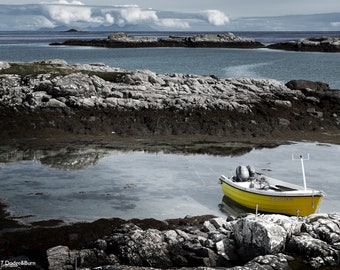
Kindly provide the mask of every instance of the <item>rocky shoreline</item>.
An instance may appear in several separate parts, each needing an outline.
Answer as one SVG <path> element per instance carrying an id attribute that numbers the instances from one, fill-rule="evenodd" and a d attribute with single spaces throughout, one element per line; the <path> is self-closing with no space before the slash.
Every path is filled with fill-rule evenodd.
<path id="1" fill-rule="evenodd" d="M 273 80 L 260 80 L 245 78 L 223 79 L 213 76 L 200 76 L 184 74 L 156 74 L 147 70 L 127 71 L 108 67 L 101 64 L 83 65 L 70 65 L 60 59 L 28 63 L 0 63 L 0 136 L 4 142 L 35 137 L 55 137 L 70 134 L 79 136 L 90 135 L 112 136 L 112 140 L 126 136 L 152 137 L 163 136 L 208 136 L 220 138 L 227 142 L 236 138 L 243 140 L 271 140 L 296 138 L 307 139 L 311 136 L 328 137 L 328 141 L 339 143 L 338 131 L 340 123 L 340 91 L 331 89 L 326 83 L 303 81 L 291 81 L 286 84 Z"/>
<path id="2" fill-rule="evenodd" d="M 67 269 L 172 269 L 178 268 L 185 269 L 266 269 L 337 269 L 340 264 L 340 215 L 335 214 L 316 214 L 306 217 L 289 217 L 281 215 L 258 215 L 250 214 L 236 218 L 230 217 L 226 218 L 209 216 L 189 217 L 161 221 L 150 219 L 125 221 L 120 219 L 100 220 L 90 223 L 83 223 L 53 228 L 38 228 L 16 232 L 9 232 L 1 234 L 0 248 L 3 262 L 18 262 L 20 259 L 34 266 L 26 269 L 48 269 L 52 270 Z M 7 257 L 12 250 L 12 258 Z M 18 256 L 25 252 L 26 257 Z"/>
<path id="3" fill-rule="evenodd" d="M 50 270 L 56 270 L 66 266 L 72 266 L 76 260 L 80 266 L 91 268 L 106 265 L 95 269 L 116 269 L 122 265 L 158 268 L 164 269 L 186 267 L 192 268 L 201 267 L 217 268 L 221 267 L 233 269 L 290 269 L 295 259 L 292 255 L 301 256 L 303 264 L 313 268 L 319 268 L 329 266 L 335 267 L 340 265 L 340 229 L 340 216 L 336 214 L 329 215 L 317 214 L 304 218 L 289 217 L 280 215 L 249 215 L 240 218 L 228 220 L 218 217 L 207 220 L 200 226 L 182 226 L 172 229 L 161 230 L 153 228 L 144 229 L 132 223 L 128 223 L 116 229 L 102 239 L 98 239 L 92 243 L 92 247 L 80 250 L 71 250 L 66 246 L 56 246 L 47 250 L 47 258 Z"/>

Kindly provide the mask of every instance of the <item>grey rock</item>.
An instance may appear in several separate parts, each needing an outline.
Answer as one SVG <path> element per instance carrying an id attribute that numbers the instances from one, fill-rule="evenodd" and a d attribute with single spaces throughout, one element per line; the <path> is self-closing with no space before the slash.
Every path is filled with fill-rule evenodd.
<path id="1" fill-rule="evenodd" d="M 280 252 L 284 250 L 287 237 L 287 233 L 281 226 L 263 219 L 254 216 L 240 219 L 234 224 L 234 229 L 235 239 L 238 246 L 245 247 L 253 247 L 253 250 L 248 250 L 249 253 L 253 252 L 261 254 L 274 254 Z"/>
<path id="2" fill-rule="evenodd" d="M 225 238 L 217 242 L 216 243 L 216 248 L 217 254 L 221 255 L 223 257 L 228 261 L 237 261 L 241 258 L 237 255 L 236 250 L 236 245 L 234 240 L 233 239 Z"/>
<path id="3" fill-rule="evenodd" d="M 65 246 L 57 246 L 47 250 L 47 257 L 49 265 L 49 270 L 57 270 L 66 269 L 67 265 L 73 265 L 74 263 L 74 258 L 70 252 L 69 248 Z"/>
<path id="4" fill-rule="evenodd" d="M 0 61 L 0 71 L 2 69 L 6 69 L 10 67 L 10 64 L 8 62 Z"/>
<path id="5" fill-rule="evenodd" d="M 263 270 L 287 270 L 291 269 L 288 263 L 289 260 L 292 260 L 292 258 L 288 256 L 281 253 L 280 253 L 276 255 L 269 255 L 259 256 L 255 258 L 246 264 L 242 267 L 237 268 L 230 268 L 233 269 L 242 269 Z"/>
<path id="6" fill-rule="evenodd" d="M 116 257 L 111 255 L 109 256 L 102 251 L 95 249 L 83 249 L 79 251 L 77 250 L 71 250 L 65 246 L 57 246 L 47 250 L 47 255 L 49 267 L 49 270 L 83 269 L 95 267 L 99 265 L 112 264 L 118 263 Z"/>
<path id="7" fill-rule="evenodd" d="M 279 126 L 288 127 L 290 125 L 290 121 L 287 119 L 283 118 L 279 117 L 281 118 L 278 118 L 278 124 Z"/>
<path id="8" fill-rule="evenodd" d="M 323 266 L 331 265 L 332 266 L 339 265 L 340 261 L 339 262 L 340 251 L 327 244 L 325 241 L 319 239 L 313 238 L 310 234 L 306 233 L 301 233 L 300 235 L 296 235 L 292 236 L 287 244 L 287 251 L 304 256 L 312 267 L 317 268 Z"/>
<path id="9" fill-rule="evenodd" d="M 153 229 L 149 229 L 145 231 L 136 226 L 132 224 L 128 224 L 123 227 L 120 231 L 129 231 L 129 234 L 121 234 L 108 241 L 109 243 L 110 249 L 114 251 L 117 256 L 123 263 L 131 265 L 140 266 L 165 267 L 171 267 L 172 265 L 166 246 L 167 244 L 163 241 L 164 239 L 162 234 L 160 231 Z"/>
<path id="10" fill-rule="evenodd" d="M 285 42 L 274 44 L 267 46 L 268 48 L 277 49 L 287 50 L 298 51 L 306 51 L 329 52 L 340 52 L 340 38 L 336 37 L 321 37 L 319 38 L 308 38 L 292 41 Z"/>
<path id="11" fill-rule="evenodd" d="M 306 80 L 292 80 L 288 82 L 287 81 L 286 85 L 288 88 L 297 90 L 301 90 L 310 89 L 316 91 L 320 91 L 329 90 L 330 88 L 328 84 L 327 83 L 310 81 Z"/>
<path id="12" fill-rule="evenodd" d="M 89 76 L 79 73 L 75 73 L 73 74 L 67 75 L 63 77 L 59 77 L 52 80 L 54 87 L 52 91 L 51 95 L 57 97 L 61 96 L 62 97 L 67 97 L 71 96 L 80 97 L 89 97 L 93 95 L 97 95 L 96 89 L 92 82 Z"/>
<path id="13" fill-rule="evenodd" d="M 119 33 L 114 33 L 109 35 L 108 38 L 108 40 L 116 42 L 131 43 L 154 43 L 158 41 L 158 39 L 154 37 L 137 37 L 131 36 L 123 32 L 117 32 Z"/>
<path id="14" fill-rule="evenodd" d="M 99 250 L 105 251 L 107 247 L 107 243 L 106 240 L 102 239 L 97 239 L 94 243 L 94 247 L 98 249 Z"/>
<path id="15" fill-rule="evenodd" d="M 306 231 L 314 237 L 318 238 L 325 241 L 329 244 L 335 244 L 340 242 L 340 220 L 338 215 L 322 215 L 314 214 L 308 218 L 304 228 Z"/>
<path id="16" fill-rule="evenodd" d="M 67 61 L 63 59 L 48 59 L 44 60 L 41 60 L 32 62 L 35 63 L 49 65 L 65 66 L 68 65 Z"/>
<path id="17" fill-rule="evenodd" d="M 232 42 L 239 41 L 251 41 L 255 42 L 255 40 L 253 39 L 251 39 L 239 37 L 234 34 L 229 32 L 230 33 L 218 34 L 205 34 L 195 35 L 191 37 L 189 37 L 190 41 L 195 42 L 208 42 L 206 41 L 213 42 L 229 42 L 234 41 Z"/>
<path id="18" fill-rule="evenodd" d="M 54 108 L 67 108 L 67 105 L 63 102 L 59 100 L 51 98 L 52 99 L 48 99 L 48 101 L 47 101 L 40 105 L 43 107 Z"/>

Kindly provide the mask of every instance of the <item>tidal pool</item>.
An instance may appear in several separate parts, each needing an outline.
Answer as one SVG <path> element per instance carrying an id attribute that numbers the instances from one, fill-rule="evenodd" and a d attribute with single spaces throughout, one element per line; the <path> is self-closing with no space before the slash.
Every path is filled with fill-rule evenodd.
<path id="1" fill-rule="evenodd" d="M 61 219 L 67 222 L 92 221 L 101 218 L 119 217 L 124 219 L 137 218 L 150 218 L 163 219 L 206 214 L 220 215 L 237 214 L 238 209 L 224 201 L 218 178 L 221 174 L 232 175 L 237 166 L 252 164 L 259 171 L 273 177 L 301 185 L 303 184 L 300 160 L 292 160 L 292 154 L 310 156 L 310 160 L 305 162 L 307 186 L 324 191 L 327 195 L 322 202 L 318 212 L 340 212 L 340 145 L 305 142 L 300 142 L 283 145 L 273 148 L 254 149 L 244 154 L 235 156 L 221 156 L 202 154 L 176 154 L 160 152 L 128 151 L 119 151 L 107 149 L 83 147 L 81 150 L 71 151 L 67 148 L 56 151 L 21 151 L 17 149 L 1 150 L 0 177 L 0 199 L 8 205 L 8 210 L 20 221 L 26 223 L 40 220 Z"/>

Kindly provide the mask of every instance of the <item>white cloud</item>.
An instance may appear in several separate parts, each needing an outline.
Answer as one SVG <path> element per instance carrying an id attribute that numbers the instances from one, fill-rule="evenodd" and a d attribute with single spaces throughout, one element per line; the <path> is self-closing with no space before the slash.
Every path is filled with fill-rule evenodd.
<path id="1" fill-rule="evenodd" d="M 164 18 L 166 19 L 160 19 L 155 23 L 158 25 L 162 27 L 169 28 L 184 29 L 188 29 L 190 28 L 190 24 L 186 21 L 181 19 Z"/>
<path id="2" fill-rule="evenodd" d="M 78 1 L 74 0 L 69 2 L 66 0 L 57 0 L 59 1 L 49 2 L 43 2 L 40 4 L 52 4 L 67 5 L 83 5 L 85 4 L 80 1 Z"/>
<path id="3" fill-rule="evenodd" d="M 93 18 L 92 16 L 92 12 L 90 7 L 82 6 L 67 5 L 67 6 L 57 4 L 59 5 L 47 5 L 43 6 L 43 9 L 47 17 L 54 21 L 68 25 L 74 22 L 79 22 L 79 21 L 95 23 L 99 23 L 101 19 L 97 18 Z"/>
<path id="4" fill-rule="evenodd" d="M 131 8 L 127 8 L 123 9 L 120 11 L 121 19 L 127 24 L 137 24 L 143 22 L 154 22 L 158 20 L 158 15 L 157 17 L 156 11 L 150 10 L 142 10 L 141 8 L 133 7 Z"/>
<path id="5" fill-rule="evenodd" d="M 229 24 L 229 18 L 222 12 L 218 10 L 206 10 L 201 12 L 201 16 L 208 22 L 213 25 L 218 26 L 222 26 L 227 24 L 228 22 Z"/>
<path id="6" fill-rule="evenodd" d="M 340 26 L 340 22 L 332 22 L 330 23 L 332 27 L 339 27 Z"/>
<path id="7" fill-rule="evenodd" d="M 112 7 L 117 8 L 138 8 L 140 7 L 136 4 L 130 4 L 132 5 L 127 4 L 125 5 L 112 5 Z"/>
<path id="8" fill-rule="evenodd" d="M 46 27 L 47 28 L 51 28 L 55 27 L 55 24 L 49 20 L 44 16 L 28 15 L 23 15 L 15 19 L 14 23 L 13 20 L 12 15 L 7 15 L 1 14 L 0 19 L 0 30 L 3 31 L 12 31 L 21 30 L 28 31 Z"/>
<path id="9" fill-rule="evenodd" d="M 110 24 L 114 24 L 115 20 L 113 16 L 109 13 L 106 13 L 105 16 L 106 22 Z"/>

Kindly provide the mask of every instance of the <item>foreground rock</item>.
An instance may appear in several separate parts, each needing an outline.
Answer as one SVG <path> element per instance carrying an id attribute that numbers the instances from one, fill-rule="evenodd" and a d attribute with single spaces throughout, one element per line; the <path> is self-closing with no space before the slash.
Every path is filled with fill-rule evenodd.
<path id="1" fill-rule="evenodd" d="M 161 268 L 198 267 L 244 269 L 298 269 L 302 266 L 316 268 L 331 266 L 340 267 L 340 216 L 336 214 L 329 215 L 323 214 L 317 214 L 304 218 L 290 217 L 279 215 L 263 215 L 259 216 L 251 215 L 226 222 L 225 218 L 214 218 L 207 221 L 201 226 L 184 226 L 171 229 L 161 230 L 152 228 L 144 229 L 131 223 L 125 224 L 119 228 L 113 230 L 111 234 L 95 241 L 87 248 L 79 250 L 71 250 L 66 246 L 56 246 L 47 250 L 49 269 L 71 269 L 75 266 L 94 269 L 132 269 L 126 266 Z M 297 260 L 298 257 L 302 258 L 302 262 Z"/>
<path id="2" fill-rule="evenodd" d="M 117 48 L 142 47 L 210 47 L 233 48 L 261 48 L 265 46 L 263 44 L 253 39 L 244 38 L 236 36 L 232 33 L 218 34 L 205 34 L 186 37 L 170 36 L 167 38 L 145 37 L 137 37 L 131 36 L 125 33 L 115 33 L 109 35 L 107 39 L 81 40 L 77 39 L 67 40 L 61 43 L 52 43 L 49 45 L 63 45 L 86 46 Z"/>
<path id="3" fill-rule="evenodd" d="M 271 49 L 275 49 L 293 51 L 300 51 L 323 52 L 340 52 L 340 38 L 320 37 L 322 38 L 315 38 L 301 39 L 296 41 L 292 41 L 274 44 L 268 45 L 267 47 Z"/>
<path id="4" fill-rule="evenodd" d="M 0 73 L 0 137 L 4 139 L 22 138 L 36 136 L 47 136 L 59 134 L 128 135 L 148 136 L 153 135 L 198 135 L 221 136 L 227 138 L 278 138 L 292 132 L 311 132 L 318 133 L 338 131 L 340 123 L 340 91 L 336 90 L 298 87 L 291 83 L 286 85 L 274 80 L 258 80 L 245 78 L 221 79 L 214 76 L 200 76 L 184 74 L 158 74 L 148 71 L 125 71 L 108 67 L 100 64 L 88 65 L 68 65 L 64 60 L 29 63 L 2 63 Z"/>

